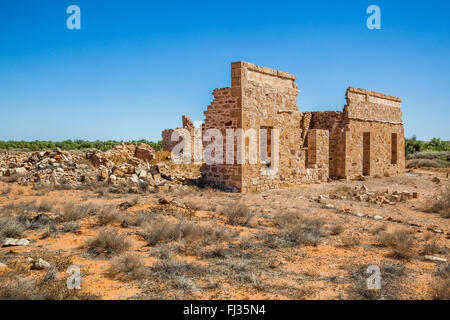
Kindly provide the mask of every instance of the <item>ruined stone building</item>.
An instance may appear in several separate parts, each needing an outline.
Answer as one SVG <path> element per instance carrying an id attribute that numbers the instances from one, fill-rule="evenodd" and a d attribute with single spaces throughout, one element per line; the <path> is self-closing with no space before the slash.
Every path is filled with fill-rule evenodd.
<path id="1" fill-rule="evenodd" d="M 263 128 L 267 130 L 267 157 L 278 156 L 279 166 L 276 174 L 263 174 L 268 165 L 264 160 L 251 163 L 247 158 L 242 164 L 204 164 L 201 169 L 203 177 L 209 184 L 224 188 L 236 188 L 242 192 L 256 191 L 311 182 L 319 182 L 337 178 L 351 179 L 360 176 L 383 176 L 403 174 L 405 166 L 404 137 L 400 98 L 367 90 L 349 87 L 346 92 L 346 104 L 342 111 L 308 112 L 300 112 L 297 103 L 298 88 L 295 82 L 296 77 L 288 73 L 254 65 L 246 62 L 233 62 L 231 66 L 231 87 L 213 90 L 214 99 L 204 113 L 206 117 L 202 129 L 218 129 L 223 132 L 224 138 L 226 129 L 259 129 Z M 170 139 L 171 130 L 164 130 L 163 135 L 164 150 L 171 150 L 174 144 Z M 274 150 L 271 132 L 279 131 L 278 142 L 279 150 Z M 192 132 L 193 126 L 188 118 L 183 117 L 183 127 Z M 249 139 L 245 138 L 244 147 L 248 152 Z M 256 144 L 260 149 L 260 144 L 257 140 Z"/>

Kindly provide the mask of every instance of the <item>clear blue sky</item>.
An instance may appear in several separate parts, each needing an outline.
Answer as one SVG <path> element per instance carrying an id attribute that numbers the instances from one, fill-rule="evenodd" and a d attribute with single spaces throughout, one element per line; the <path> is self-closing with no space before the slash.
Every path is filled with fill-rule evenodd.
<path id="1" fill-rule="evenodd" d="M 212 99 L 211 91 L 215 88 L 230 86 L 230 62 L 242 60 L 296 74 L 301 91 L 298 102 L 301 111 L 340 110 L 345 102 L 345 89 L 349 86 L 364 88 L 402 97 L 406 137 L 414 135 L 421 139 L 440 138 L 450 140 L 450 1 L 380 1 L 376 0 L 366 1 L 196 1 L 0 0 L 0 140 L 69 139 L 114 139 L 118 140 L 141 139 L 159 140 L 162 129 L 180 126 L 182 113 L 188 115 L 194 120 L 204 120 L 203 112 Z M 382 30 L 366 29 L 366 7 L 376 3 L 381 9 Z M 81 30 L 68 30 L 66 26 L 66 7 L 76 3 L 81 9 Z"/>

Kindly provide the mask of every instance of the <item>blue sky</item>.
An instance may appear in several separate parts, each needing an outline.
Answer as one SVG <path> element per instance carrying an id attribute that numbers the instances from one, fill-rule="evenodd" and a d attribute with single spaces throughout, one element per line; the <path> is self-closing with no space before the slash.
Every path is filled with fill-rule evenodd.
<path id="1" fill-rule="evenodd" d="M 421 139 L 440 138 L 450 140 L 449 120 L 450 116 L 450 1 L 411 1 L 262 1 L 179 1 L 19 0 L 0 0 L 0 140 L 114 139 L 119 140 L 142 139 L 159 140 L 162 129 L 180 126 L 182 113 L 188 115 L 194 120 L 204 120 L 203 112 L 211 101 L 213 88 L 230 86 L 230 62 L 241 60 L 289 72 L 298 76 L 300 111 L 341 110 L 345 102 L 345 89 L 349 86 L 364 88 L 402 97 L 406 137 L 414 135 Z M 376 3 L 381 9 L 382 30 L 369 30 L 366 26 L 366 7 Z M 81 30 L 68 30 L 66 26 L 66 7 L 76 3 L 81 9 Z"/>

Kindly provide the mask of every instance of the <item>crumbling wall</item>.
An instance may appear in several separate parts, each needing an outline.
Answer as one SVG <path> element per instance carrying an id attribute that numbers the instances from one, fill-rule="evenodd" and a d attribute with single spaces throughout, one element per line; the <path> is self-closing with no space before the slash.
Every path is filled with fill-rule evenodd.
<path id="1" fill-rule="evenodd" d="M 166 130 L 162 131 L 162 146 L 163 150 L 168 151 L 172 151 L 173 147 L 179 143 L 182 139 L 181 136 L 178 140 L 174 141 L 171 140 L 172 134 L 176 129 L 166 129 Z M 181 129 L 182 128 L 188 130 L 191 136 L 191 142 L 193 146 L 194 132 L 194 126 L 191 120 L 188 116 L 183 115 L 182 118 L 182 127 L 177 129 Z"/>
<path id="2" fill-rule="evenodd" d="M 346 120 L 343 112 L 339 111 L 325 111 L 321 112 L 312 112 L 311 125 L 311 129 L 321 129 L 329 131 L 329 176 L 332 178 L 341 178 L 345 177 L 345 138 Z"/>
<path id="3" fill-rule="evenodd" d="M 240 92 L 228 87 L 226 88 L 216 89 L 213 92 L 214 99 L 204 113 L 206 117 L 203 126 L 203 131 L 210 129 L 218 129 L 224 138 L 223 141 L 223 153 L 225 156 L 226 146 L 226 129 L 236 129 L 241 127 L 242 123 L 242 111 L 240 105 Z M 226 164 L 224 160 L 222 164 L 212 164 L 206 163 L 201 166 L 201 171 L 204 181 L 211 185 L 222 188 L 236 189 L 240 190 L 242 186 L 242 170 L 241 166 L 237 164 L 237 152 L 235 152 L 235 159 L 234 164 Z M 203 145 L 204 151 L 211 142 L 204 142 Z"/>
<path id="4" fill-rule="evenodd" d="M 309 180 L 314 181 L 326 181 L 329 176 L 329 130 L 314 129 L 310 129 L 307 136 L 307 141 L 308 147 L 306 164 L 307 164 L 307 177 L 309 174 Z M 308 170 L 309 169 L 318 169 L 316 170 Z"/>
<path id="5" fill-rule="evenodd" d="M 351 87 L 347 89 L 346 96 L 347 103 L 343 110 L 348 123 L 346 127 L 345 162 L 345 174 L 347 178 L 352 178 L 359 175 L 381 176 L 396 175 L 404 174 L 405 162 L 405 153 L 404 130 L 402 121 L 401 102 L 400 98 L 363 89 L 356 89 Z M 368 139 L 364 144 L 364 133 Z M 367 170 L 364 170 L 364 163 L 366 159 L 366 164 Z M 370 158 L 364 159 L 365 154 Z"/>

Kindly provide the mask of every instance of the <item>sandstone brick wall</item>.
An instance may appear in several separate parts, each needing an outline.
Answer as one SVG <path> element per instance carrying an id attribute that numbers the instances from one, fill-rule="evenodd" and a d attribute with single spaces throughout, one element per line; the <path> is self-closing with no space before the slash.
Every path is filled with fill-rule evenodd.
<path id="1" fill-rule="evenodd" d="M 203 125 L 203 130 L 212 129 L 219 129 L 224 137 L 223 150 L 223 154 L 225 154 L 226 146 L 226 129 L 236 129 L 241 127 L 242 119 L 242 111 L 240 107 L 240 97 L 237 91 L 233 92 L 231 87 L 216 89 L 213 92 L 214 99 L 204 112 L 205 116 L 205 121 Z M 242 184 L 242 168 L 235 160 L 235 164 L 204 164 L 201 168 L 201 172 L 204 180 L 211 185 L 223 188 L 235 188 L 241 190 Z M 208 145 L 210 143 L 204 143 L 204 150 Z M 237 159 L 237 152 L 235 152 L 235 159 Z"/>
<path id="2" fill-rule="evenodd" d="M 313 181 L 327 181 L 329 176 L 329 130 L 313 129 L 309 129 L 307 137 L 307 142 L 308 146 L 306 163 L 307 167 L 307 174 L 308 180 Z"/>
<path id="3" fill-rule="evenodd" d="M 312 112 L 311 127 L 313 129 L 321 129 L 329 131 L 329 174 L 330 178 L 345 177 L 345 132 L 346 120 L 342 111 L 325 111 L 323 112 Z"/>
<path id="4" fill-rule="evenodd" d="M 329 129 L 330 135 L 330 177 L 343 178 L 353 178 L 360 175 L 399 175 L 404 173 L 405 162 L 404 147 L 404 134 L 401 109 L 401 99 L 396 97 L 367 90 L 348 87 L 346 94 L 347 103 L 342 111 L 312 112 L 311 128 Z M 396 134 L 397 139 L 395 147 L 392 144 L 392 133 Z M 366 151 L 364 147 L 364 136 L 365 132 L 368 140 Z M 396 150 L 396 161 L 392 161 L 393 149 Z M 366 170 L 364 170 L 364 154 L 368 157 L 366 161 Z"/>
<path id="5" fill-rule="evenodd" d="M 402 121 L 401 104 L 401 99 L 396 97 L 362 89 L 357 89 L 349 87 L 346 94 L 347 103 L 343 110 L 347 119 L 345 153 L 346 153 L 345 166 L 345 177 L 350 178 L 363 174 L 372 176 L 377 175 L 400 175 L 404 173 L 405 163 L 405 151 L 404 130 Z M 366 162 L 368 171 L 363 170 L 364 154 L 369 155 L 369 159 Z M 368 145 L 365 153 L 364 136 L 365 132 L 368 139 Z M 393 144 L 392 134 L 396 134 L 396 145 Z M 394 149 L 396 152 L 396 161 L 392 161 Z"/>

